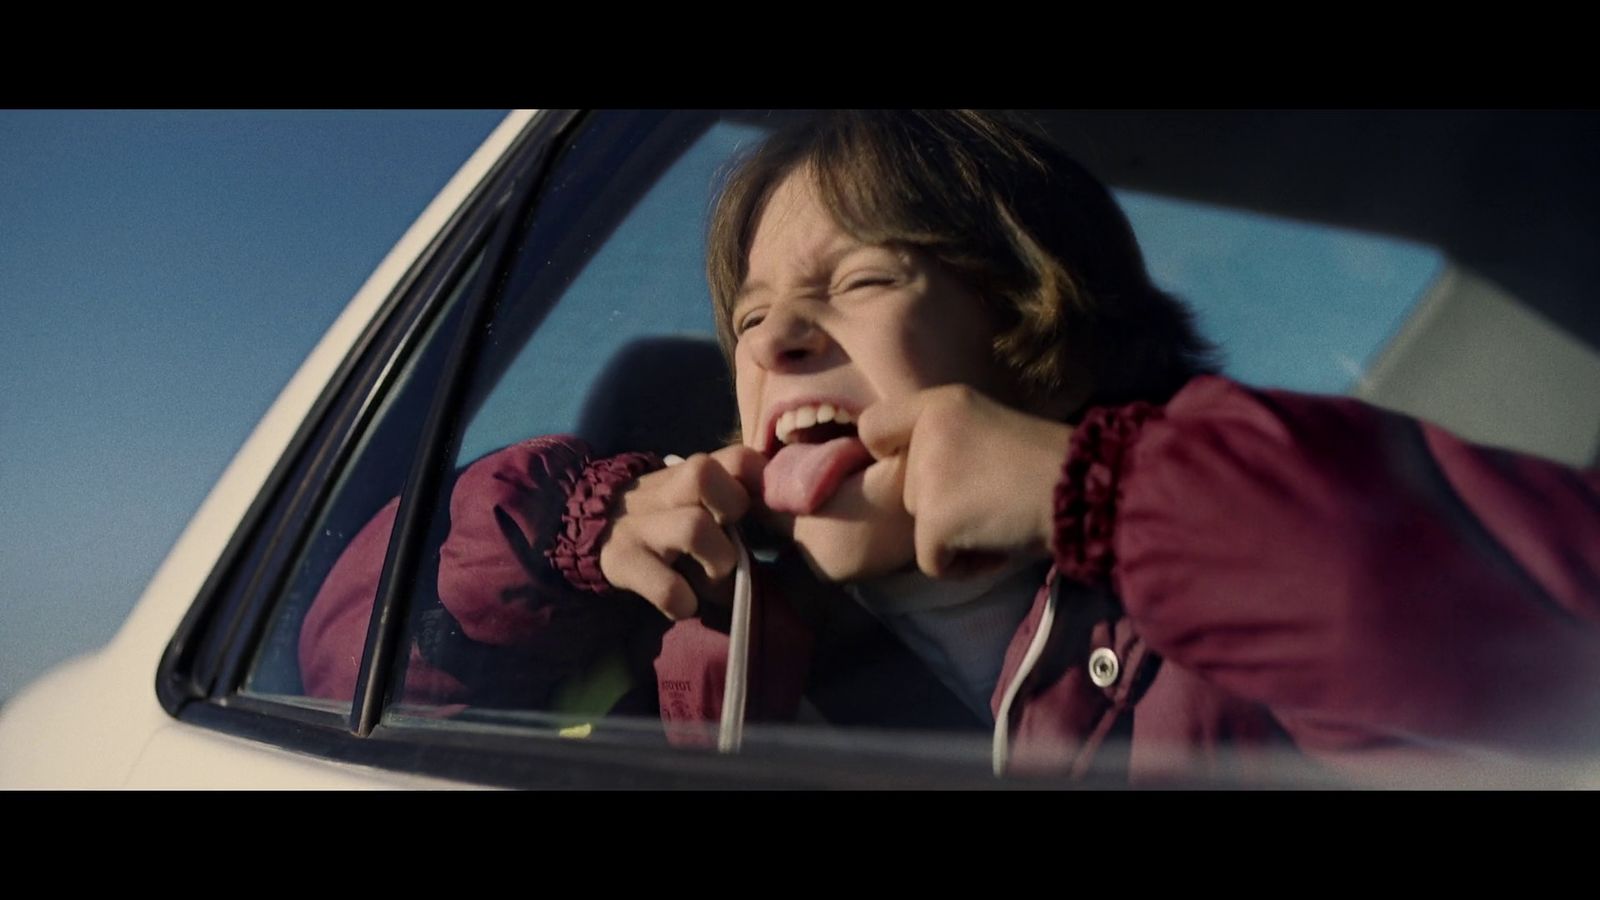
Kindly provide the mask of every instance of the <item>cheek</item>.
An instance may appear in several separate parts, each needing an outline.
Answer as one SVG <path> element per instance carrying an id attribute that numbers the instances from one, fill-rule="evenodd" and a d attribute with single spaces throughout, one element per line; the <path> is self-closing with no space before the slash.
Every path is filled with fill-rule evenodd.
<path id="1" fill-rule="evenodd" d="M 990 394 L 1000 381 L 998 367 L 994 360 L 988 334 L 981 332 L 934 333 L 931 328 L 926 332 L 909 334 L 890 351 L 899 362 L 887 380 L 894 382 L 895 393 L 909 393 L 936 386 L 957 383 L 969 385 Z"/>
<path id="2" fill-rule="evenodd" d="M 877 336 L 870 351 L 876 359 L 880 382 L 890 395 L 909 393 L 934 386 L 956 383 L 967 384 L 989 393 L 1001 381 L 993 350 L 994 328 L 975 299 L 957 299 L 929 296 L 911 308 L 902 310 L 878 323 Z"/>
<path id="3" fill-rule="evenodd" d="M 793 540 L 813 572 L 826 581 L 842 582 L 874 577 L 901 570 L 914 561 L 914 521 L 905 511 L 900 498 L 901 488 L 897 466 L 878 462 L 871 466 L 859 477 L 848 479 L 837 494 L 815 515 L 797 517 L 793 523 Z"/>
<path id="4" fill-rule="evenodd" d="M 759 378 L 748 372 L 747 368 L 736 360 L 735 389 L 740 433 L 746 446 L 756 446 L 754 430 L 759 427 Z"/>

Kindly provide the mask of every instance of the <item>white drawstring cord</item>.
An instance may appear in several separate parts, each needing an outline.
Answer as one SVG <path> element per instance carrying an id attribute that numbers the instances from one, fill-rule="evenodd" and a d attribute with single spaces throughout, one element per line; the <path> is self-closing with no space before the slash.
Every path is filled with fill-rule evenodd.
<path id="1" fill-rule="evenodd" d="M 728 658 L 726 668 L 723 704 L 718 737 L 718 751 L 724 753 L 736 753 L 741 747 L 746 707 L 750 618 L 752 593 L 749 554 L 735 528 L 730 525 L 728 533 L 738 554 L 735 576 L 734 594 Z"/>
<path id="2" fill-rule="evenodd" d="M 718 751 L 724 753 L 736 753 L 741 747 L 747 698 L 749 631 L 752 593 L 750 556 L 735 527 L 730 525 L 726 531 L 737 552 L 729 652 L 726 664 L 724 694 L 718 734 Z M 663 457 L 667 467 L 679 464 L 685 460 L 673 453 Z"/>

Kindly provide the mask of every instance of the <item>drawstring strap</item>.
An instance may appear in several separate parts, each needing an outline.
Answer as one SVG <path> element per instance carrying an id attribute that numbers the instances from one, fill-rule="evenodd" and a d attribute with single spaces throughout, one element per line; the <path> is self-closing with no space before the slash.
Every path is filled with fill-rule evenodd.
<path id="1" fill-rule="evenodd" d="M 732 616 L 722 709 L 719 724 L 717 747 L 720 753 L 736 753 L 741 747 L 748 691 L 748 665 L 752 586 L 750 556 L 735 527 L 730 525 L 726 531 L 737 552 Z M 683 463 L 684 458 L 670 453 L 662 459 L 668 467 Z"/>

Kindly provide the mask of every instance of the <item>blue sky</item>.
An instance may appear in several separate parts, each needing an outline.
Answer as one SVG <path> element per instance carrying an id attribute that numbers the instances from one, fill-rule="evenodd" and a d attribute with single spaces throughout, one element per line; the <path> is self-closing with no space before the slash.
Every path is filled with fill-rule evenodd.
<path id="1" fill-rule="evenodd" d="M 504 111 L 376 112 L 288 111 L 0 111 L 0 698 L 9 696 L 49 665 L 109 640 L 210 486 L 304 357 L 389 248 L 502 117 Z"/>

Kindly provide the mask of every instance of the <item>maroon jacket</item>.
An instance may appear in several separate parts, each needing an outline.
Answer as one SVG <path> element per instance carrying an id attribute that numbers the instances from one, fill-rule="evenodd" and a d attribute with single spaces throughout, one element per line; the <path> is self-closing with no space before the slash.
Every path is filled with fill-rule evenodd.
<path id="1" fill-rule="evenodd" d="M 1288 747 L 1328 770 L 1357 780 L 1453 782 L 1488 771 L 1500 778 L 1527 759 L 1557 759 L 1600 749 L 1600 474 L 1463 442 L 1440 429 L 1351 400 L 1251 390 L 1211 375 L 1191 382 L 1162 409 L 1141 405 L 1091 411 L 1075 431 L 1056 496 L 1055 567 L 1010 644 L 995 697 L 997 769 L 1070 774 L 1125 769 L 1133 782 L 1197 774 L 1272 777 Z M 596 560 L 613 493 L 657 462 L 640 454 L 593 461 L 575 439 L 540 438 L 499 451 L 467 469 L 453 494 L 451 531 L 441 553 L 439 600 L 476 642 L 545 652 L 569 673 L 592 648 L 635 625 L 608 600 Z M 749 718 L 792 717 L 807 683 L 814 633 L 808 598 L 785 597 L 782 584 L 768 574 L 756 578 Z M 723 631 L 695 618 L 667 630 L 655 662 L 662 716 L 679 739 L 697 740 L 693 724 L 717 721 L 729 640 Z M 302 667 L 312 694 L 341 638 L 313 633 L 353 591 L 338 586 L 337 566 L 302 632 Z M 461 699 L 413 651 L 413 667 L 435 703 Z M 388 531 L 382 514 L 366 530 Z"/>

